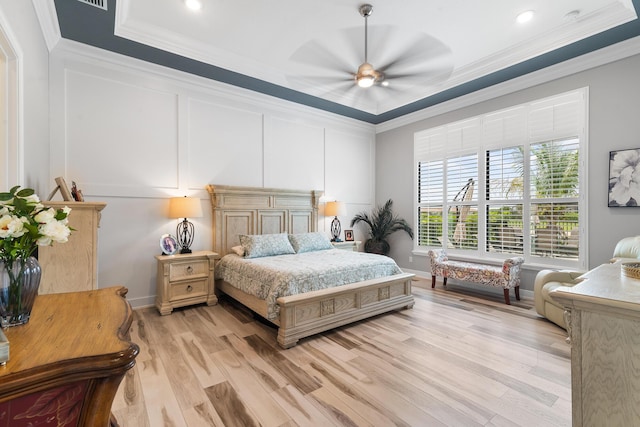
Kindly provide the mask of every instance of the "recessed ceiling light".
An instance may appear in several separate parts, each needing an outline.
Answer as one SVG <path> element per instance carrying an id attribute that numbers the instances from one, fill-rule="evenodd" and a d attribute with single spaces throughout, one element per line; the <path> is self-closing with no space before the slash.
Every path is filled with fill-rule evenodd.
<path id="1" fill-rule="evenodd" d="M 193 11 L 199 11 L 202 7 L 202 2 L 199 0 L 184 0 L 184 2 L 187 8 Z"/>
<path id="2" fill-rule="evenodd" d="M 521 24 L 529 21 L 533 18 L 534 14 L 534 10 L 529 10 L 519 14 L 516 19 L 517 22 Z"/>
<path id="3" fill-rule="evenodd" d="M 573 21 L 577 20 L 580 14 L 580 11 L 578 10 L 573 10 L 564 15 L 564 19 L 567 21 Z"/>

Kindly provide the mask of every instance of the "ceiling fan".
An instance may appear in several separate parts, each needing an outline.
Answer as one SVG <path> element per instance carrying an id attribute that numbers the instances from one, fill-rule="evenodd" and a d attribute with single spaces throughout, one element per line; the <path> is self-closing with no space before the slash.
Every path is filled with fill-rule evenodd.
<path id="1" fill-rule="evenodd" d="M 362 29 L 354 27 L 307 41 L 292 54 L 291 60 L 309 67 L 315 72 L 309 75 L 303 71 L 295 75 L 289 75 L 287 79 L 300 89 L 311 88 L 312 93 L 342 102 L 348 98 L 352 104 L 360 106 L 362 102 L 376 104 L 383 101 L 383 91 L 354 89 L 377 87 L 398 94 L 403 91 L 406 96 L 411 96 L 411 89 L 417 85 L 428 86 L 439 84 L 448 78 L 454 69 L 451 49 L 438 39 L 417 29 L 408 29 L 388 24 L 375 27 L 375 33 L 369 34 L 368 20 L 374 8 L 371 4 L 361 4 L 358 8 L 359 14 L 365 19 L 364 32 L 364 58 L 362 58 L 361 41 Z M 365 60 L 354 70 L 353 60 L 357 58 Z M 376 51 L 369 52 L 369 41 L 375 42 Z M 373 61 L 378 61 L 377 67 L 372 66 Z"/>
<path id="2" fill-rule="evenodd" d="M 371 87 L 375 84 L 381 84 L 384 82 L 385 76 L 384 72 L 376 70 L 368 61 L 368 18 L 372 13 L 374 7 L 370 4 L 362 4 L 359 8 L 359 12 L 365 21 L 364 34 L 364 62 L 359 66 L 357 71 L 354 76 L 356 84 L 360 87 L 365 88 Z"/>

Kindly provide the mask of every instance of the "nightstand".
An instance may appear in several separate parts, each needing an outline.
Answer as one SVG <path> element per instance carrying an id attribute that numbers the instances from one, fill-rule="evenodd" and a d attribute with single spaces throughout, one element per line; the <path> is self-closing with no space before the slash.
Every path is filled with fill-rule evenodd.
<path id="1" fill-rule="evenodd" d="M 334 247 L 334 248 L 343 250 L 352 251 L 358 251 L 359 246 L 361 242 L 359 241 L 345 241 L 341 242 L 331 242 Z"/>
<path id="2" fill-rule="evenodd" d="M 214 270 L 215 260 L 220 257 L 217 253 L 209 251 L 196 251 L 189 254 L 157 255 L 157 287 L 156 306 L 161 315 L 169 315 L 174 308 L 206 302 L 209 306 L 217 304 L 217 298 L 215 294 L 214 279 Z"/>

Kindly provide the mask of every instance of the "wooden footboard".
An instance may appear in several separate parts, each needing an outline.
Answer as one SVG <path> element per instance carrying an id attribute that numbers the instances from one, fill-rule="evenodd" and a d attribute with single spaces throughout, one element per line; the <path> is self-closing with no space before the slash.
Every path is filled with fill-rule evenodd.
<path id="1" fill-rule="evenodd" d="M 400 274 L 291 296 L 278 298 L 277 302 L 280 307 L 279 319 L 271 321 L 279 327 L 277 341 L 282 348 L 289 348 L 295 346 L 299 339 L 334 328 L 390 311 L 405 308 L 412 308 L 414 304 L 411 288 L 413 274 L 404 273 Z M 267 305 L 265 301 L 243 292 L 219 279 L 216 283 L 216 291 L 220 291 L 228 295 L 263 317 L 267 318 Z"/>
<path id="2" fill-rule="evenodd" d="M 411 280 L 414 274 L 404 273 L 397 275 L 365 281 L 307 293 L 278 298 L 277 302 L 280 307 L 280 322 L 277 341 L 284 348 L 289 348 L 295 345 L 299 339 L 324 331 L 393 310 L 404 308 L 412 308 L 414 304 L 414 299 L 411 292 Z"/>

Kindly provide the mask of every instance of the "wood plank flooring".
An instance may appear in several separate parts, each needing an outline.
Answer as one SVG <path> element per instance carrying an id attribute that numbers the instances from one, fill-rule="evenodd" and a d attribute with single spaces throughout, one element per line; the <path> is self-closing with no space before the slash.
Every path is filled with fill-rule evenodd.
<path id="1" fill-rule="evenodd" d="M 113 411 L 122 427 L 238 426 L 571 426 L 570 351 L 564 330 L 537 316 L 531 300 L 524 299 L 506 306 L 500 294 L 487 293 L 453 285 L 431 289 L 429 280 L 421 279 L 413 282 L 416 303 L 413 309 L 390 313 L 302 340 L 293 348 L 284 351 L 276 345 L 276 329 L 254 318 L 246 309 L 227 299 L 212 307 L 203 305 L 175 310 L 170 316 L 160 316 L 155 308 L 135 310 L 131 336 L 141 349 L 136 365 L 123 380 L 113 405 Z"/>

